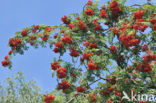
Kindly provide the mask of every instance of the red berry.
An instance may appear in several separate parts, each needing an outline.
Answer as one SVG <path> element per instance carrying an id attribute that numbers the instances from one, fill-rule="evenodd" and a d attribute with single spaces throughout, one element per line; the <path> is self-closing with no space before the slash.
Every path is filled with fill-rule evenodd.
<path id="1" fill-rule="evenodd" d="M 26 29 L 22 30 L 21 35 L 23 36 L 27 36 L 28 35 L 28 31 L 29 30 Z"/>
<path id="2" fill-rule="evenodd" d="M 50 103 L 55 100 L 55 96 L 49 95 L 44 95 L 44 100 L 42 100 L 46 103 Z"/>
<path id="3" fill-rule="evenodd" d="M 55 70 L 61 67 L 59 63 L 60 62 L 55 61 L 57 62 L 51 63 L 51 66 L 52 70 Z"/>
<path id="4" fill-rule="evenodd" d="M 11 63 L 9 62 L 11 61 L 5 60 L 1 62 L 2 64 L 2 66 L 6 67 L 7 66 Z"/>
<path id="5" fill-rule="evenodd" d="M 85 12 L 85 14 L 90 16 L 94 15 L 94 11 L 92 9 L 88 8 L 87 8 Z"/>
<path id="6" fill-rule="evenodd" d="M 75 87 L 77 88 L 77 92 L 82 92 L 86 91 L 86 88 L 79 86 Z"/>

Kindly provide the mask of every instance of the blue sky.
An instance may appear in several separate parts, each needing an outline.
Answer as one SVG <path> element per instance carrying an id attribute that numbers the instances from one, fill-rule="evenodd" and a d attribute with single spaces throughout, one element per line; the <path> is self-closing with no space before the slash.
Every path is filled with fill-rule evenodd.
<path id="1" fill-rule="evenodd" d="M 9 38 L 14 36 L 15 32 L 19 31 L 23 28 L 33 25 L 41 24 L 52 25 L 56 25 L 61 23 L 61 20 L 60 20 L 63 15 L 74 13 L 79 13 L 82 11 L 83 5 L 88 1 L 86 0 L 0 0 L 0 53 L 0 61 L 2 61 L 4 56 L 7 54 L 10 49 L 9 46 L 7 46 Z M 45 91 L 50 91 L 54 89 L 57 84 L 56 79 L 51 77 L 50 62 L 51 64 L 52 58 L 56 56 L 55 55 L 50 48 L 41 48 L 37 49 L 31 48 L 29 50 L 24 53 L 24 55 L 17 55 L 12 59 L 13 63 L 13 67 L 12 70 L 5 68 L 0 65 L 0 82 L 2 83 L 3 80 L 10 75 L 15 74 L 19 71 L 25 72 L 24 73 L 27 81 L 32 79 L 35 80 L 40 87 Z M 128 0 L 127 4 L 130 5 L 135 3 L 137 4 L 141 4 L 145 2 L 147 0 Z M 100 4 L 101 4 L 107 0 L 101 0 Z M 156 0 L 151 1 L 156 2 Z M 134 1 L 136 2 L 131 2 Z"/>

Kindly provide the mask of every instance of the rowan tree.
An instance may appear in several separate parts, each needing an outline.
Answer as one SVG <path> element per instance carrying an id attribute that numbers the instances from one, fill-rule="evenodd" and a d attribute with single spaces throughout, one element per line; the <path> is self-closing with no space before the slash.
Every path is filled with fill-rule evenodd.
<path id="1" fill-rule="evenodd" d="M 138 93 L 151 93 L 156 90 L 156 61 L 156 5 L 147 0 L 147 3 L 141 5 L 137 4 L 131 5 L 125 5 L 126 0 L 114 0 L 106 2 L 99 8 L 98 1 L 93 1 L 89 0 L 83 8 L 83 11 L 79 14 L 75 13 L 68 15 L 64 15 L 61 19 L 63 24 L 50 26 L 42 25 L 34 25 L 30 27 L 25 28 L 20 31 L 16 32 L 15 37 L 9 39 L 9 45 L 11 49 L 6 57 L 4 61 L 2 61 L 2 65 L 11 69 L 12 66 L 11 57 L 17 54 L 23 54 L 28 48 L 28 44 L 36 48 L 40 46 L 45 47 L 49 45 L 52 51 L 60 55 L 58 59 L 54 58 L 51 64 L 52 74 L 56 73 L 58 85 L 55 91 L 45 95 L 43 101 L 47 103 L 62 103 L 59 101 L 63 101 L 67 103 L 88 103 L 92 102 L 99 103 L 132 103 L 135 101 L 127 101 L 126 99 L 122 99 L 123 95 L 123 90 L 131 96 L 131 91 Z M 72 58 L 71 62 L 64 61 L 62 58 L 65 54 L 69 54 L 70 58 Z M 141 101 L 140 99 L 140 103 L 148 103 L 148 101 Z"/>

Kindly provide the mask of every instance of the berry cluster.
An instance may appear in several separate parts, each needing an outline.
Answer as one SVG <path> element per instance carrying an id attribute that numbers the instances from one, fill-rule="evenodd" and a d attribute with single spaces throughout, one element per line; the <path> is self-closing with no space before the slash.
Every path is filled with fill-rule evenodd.
<path id="1" fill-rule="evenodd" d="M 153 18 L 149 20 L 152 24 L 153 26 L 153 30 L 156 30 L 156 18 Z"/>
<path id="2" fill-rule="evenodd" d="M 62 78 L 61 79 L 66 77 L 67 75 L 66 71 L 67 73 L 67 69 L 65 68 L 60 68 L 58 69 L 57 70 L 57 74 L 58 78 Z"/>
<path id="3" fill-rule="evenodd" d="M 75 27 L 75 25 L 73 24 L 69 24 L 69 29 L 71 29 Z"/>
<path id="4" fill-rule="evenodd" d="M 113 46 L 109 46 L 111 47 L 109 48 L 112 53 L 117 53 L 117 47 L 112 45 Z"/>
<path id="5" fill-rule="evenodd" d="M 57 88 L 58 90 L 62 89 L 64 93 L 70 86 L 70 83 L 67 81 L 61 81 L 63 82 L 59 83 Z"/>
<path id="6" fill-rule="evenodd" d="M 133 16 L 133 20 L 135 20 L 135 21 L 139 19 L 143 19 L 142 18 L 144 14 L 144 11 L 142 10 L 138 10 L 140 11 L 136 11 Z"/>
<path id="7" fill-rule="evenodd" d="M 112 85 L 116 84 L 116 77 L 111 78 L 113 79 L 107 78 L 107 81 Z"/>
<path id="8" fill-rule="evenodd" d="M 17 47 L 18 45 L 19 47 L 22 46 L 21 42 L 22 44 L 21 38 L 18 38 L 14 39 L 16 38 L 11 38 L 9 41 L 9 46 L 13 48 Z"/>
<path id="9" fill-rule="evenodd" d="M 80 20 L 79 19 L 79 24 L 78 25 L 81 30 L 86 31 L 87 31 L 87 27 L 84 22 L 83 22 Z"/>
<path id="10" fill-rule="evenodd" d="M 89 46 L 91 48 L 97 48 L 97 44 L 94 42 L 92 43 L 88 42 L 84 42 L 83 45 L 87 47 Z"/>
<path id="11" fill-rule="evenodd" d="M 88 5 L 92 5 L 92 1 L 91 0 L 87 0 L 89 1 L 85 4 Z"/>
<path id="12" fill-rule="evenodd" d="M 89 98 L 91 102 L 95 102 L 96 100 L 96 95 L 95 94 L 91 94 L 90 92 L 89 97 Z"/>
<path id="13" fill-rule="evenodd" d="M 118 15 L 121 11 L 121 9 L 118 5 L 118 2 L 116 1 L 112 1 L 109 6 L 112 13 L 112 17 L 118 17 Z"/>
<path id="14" fill-rule="evenodd" d="M 115 95 L 121 96 L 120 95 L 120 89 L 116 88 L 115 91 Z"/>
<path id="15" fill-rule="evenodd" d="M 147 44 L 143 44 L 145 45 L 141 46 L 142 50 L 145 51 L 149 50 L 148 45 Z"/>
<path id="16" fill-rule="evenodd" d="M 92 61 L 89 61 L 87 65 L 88 65 L 88 70 L 94 70 L 98 69 L 97 65 Z"/>
<path id="17" fill-rule="evenodd" d="M 60 19 L 66 24 L 69 24 L 69 21 L 66 15 L 63 15 L 65 16 Z"/>
<path id="18" fill-rule="evenodd" d="M 109 29 L 112 30 L 114 34 L 115 35 L 119 35 L 119 33 L 120 31 L 118 27 L 113 27 Z"/>
<path id="19" fill-rule="evenodd" d="M 85 53 L 84 51 L 83 56 L 81 59 L 81 62 L 85 61 L 83 60 L 85 59 L 89 60 L 91 55 L 93 55 L 93 53 Z"/>
<path id="20" fill-rule="evenodd" d="M 49 37 L 49 34 L 45 34 L 40 38 L 44 41 L 47 41 Z"/>
<path id="21" fill-rule="evenodd" d="M 81 86 L 77 86 L 77 88 L 76 86 L 77 92 L 81 92 L 82 94 L 82 92 L 86 91 L 86 88 L 85 88 Z"/>
<path id="22" fill-rule="evenodd" d="M 0 63 L 2 63 L 2 66 L 6 67 L 7 66 L 10 64 L 10 61 L 6 60 L 4 60 Z"/>
<path id="23" fill-rule="evenodd" d="M 55 100 L 55 96 L 49 95 L 44 95 L 44 100 L 42 100 L 46 103 L 50 103 Z"/>
<path id="24" fill-rule="evenodd" d="M 34 25 L 36 26 L 33 26 L 32 30 L 34 34 L 39 28 L 39 25 Z"/>
<path id="25" fill-rule="evenodd" d="M 68 36 L 64 37 L 60 40 L 64 43 L 72 44 L 72 39 Z"/>
<path id="26" fill-rule="evenodd" d="M 58 43 L 54 43 L 55 47 L 53 50 L 55 53 L 59 52 L 61 50 L 59 49 L 65 46 L 61 43 L 63 42 L 56 42 Z"/>
<path id="27" fill-rule="evenodd" d="M 156 61 L 156 54 L 148 54 L 144 56 L 143 55 L 144 61 L 145 62 Z"/>
<path id="28" fill-rule="evenodd" d="M 101 18 L 106 18 L 107 14 L 105 10 L 101 10 L 100 13 Z"/>
<path id="29" fill-rule="evenodd" d="M 88 8 L 87 8 L 85 12 L 85 14 L 90 16 L 94 15 L 94 11 L 92 9 Z"/>
<path id="30" fill-rule="evenodd" d="M 26 29 L 22 30 L 21 35 L 23 36 L 27 36 L 28 35 L 28 31 L 29 30 Z"/>
<path id="31" fill-rule="evenodd" d="M 136 46 L 140 43 L 140 39 L 134 39 L 136 38 L 132 35 L 127 35 L 121 34 L 120 36 L 121 44 L 127 47 Z"/>
<path id="32" fill-rule="evenodd" d="M 141 71 L 142 72 L 150 72 L 152 69 L 151 65 L 149 63 L 143 62 L 145 63 L 139 63 L 137 66 L 137 70 Z"/>
<path id="33" fill-rule="evenodd" d="M 96 31 L 101 30 L 102 26 L 101 28 L 100 24 L 95 24 L 95 26 L 94 30 Z"/>
<path id="34" fill-rule="evenodd" d="M 58 61 L 57 61 L 53 63 L 51 63 L 51 66 L 52 70 L 56 70 L 61 67 Z"/>
<path id="35" fill-rule="evenodd" d="M 105 90 L 101 90 L 100 93 L 102 95 L 106 96 L 106 97 L 110 95 L 110 94 L 113 90 L 114 88 L 110 86 L 111 87 L 107 87 Z"/>
<path id="36" fill-rule="evenodd" d="M 78 57 L 79 55 L 78 51 L 73 49 L 70 49 L 70 56 L 74 57 Z"/>
<path id="37" fill-rule="evenodd" d="M 149 25 L 143 24 L 141 23 L 145 20 L 144 19 L 140 19 L 133 25 L 133 29 L 137 30 L 141 30 L 139 31 L 144 32 L 148 26 Z"/>

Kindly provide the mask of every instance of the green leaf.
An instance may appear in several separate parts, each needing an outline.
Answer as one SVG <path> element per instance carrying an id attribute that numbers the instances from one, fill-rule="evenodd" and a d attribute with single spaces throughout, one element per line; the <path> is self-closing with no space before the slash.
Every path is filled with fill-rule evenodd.
<path id="1" fill-rule="evenodd" d="M 150 22 L 142 22 L 143 24 L 150 25 Z"/>
<path id="2" fill-rule="evenodd" d="M 108 41 L 112 46 L 114 35 L 114 33 L 112 32 L 110 32 L 108 36 Z"/>
<path id="3" fill-rule="evenodd" d="M 77 40 L 81 38 L 82 37 L 74 36 L 72 38 Z"/>
<path id="4" fill-rule="evenodd" d="M 106 23 L 108 21 L 105 19 L 99 19 L 99 22 Z"/>
<path id="5" fill-rule="evenodd" d="M 52 71 L 52 79 L 55 75 L 55 71 Z"/>
<path id="6" fill-rule="evenodd" d="M 56 62 L 56 58 L 54 57 L 52 61 L 53 63 Z"/>
<path id="7" fill-rule="evenodd" d="M 128 0 L 118 0 L 118 3 L 121 4 L 126 4 L 124 3 Z"/>
<path id="8" fill-rule="evenodd" d="M 58 28 L 58 26 L 57 25 L 56 25 L 49 26 L 53 29 Z"/>
<path id="9" fill-rule="evenodd" d="M 80 15 L 77 13 L 71 13 L 73 14 L 69 14 L 69 16 L 73 16 L 76 17 Z"/>
<path id="10" fill-rule="evenodd" d="M 99 3 L 101 1 L 99 0 L 96 0 L 92 2 L 96 3 Z"/>
<path id="11" fill-rule="evenodd" d="M 100 50 L 101 49 L 96 49 L 94 48 L 90 51 L 95 52 L 96 52 Z"/>

